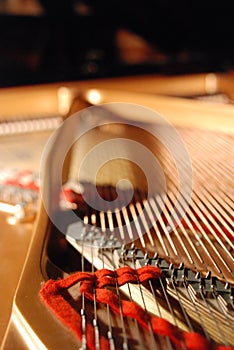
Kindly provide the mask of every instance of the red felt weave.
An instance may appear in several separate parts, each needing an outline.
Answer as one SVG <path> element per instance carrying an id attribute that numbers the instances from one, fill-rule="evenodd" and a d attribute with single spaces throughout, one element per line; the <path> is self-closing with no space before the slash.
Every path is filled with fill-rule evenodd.
<path id="1" fill-rule="evenodd" d="M 86 272 L 78 272 L 64 279 L 55 281 L 51 280 L 47 281 L 43 286 L 40 292 L 41 298 L 59 319 L 75 333 L 77 337 L 81 340 L 82 336 L 82 323 L 80 314 L 75 311 L 63 296 L 63 292 L 80 281 L 80 293 L 84 293 L 85 297 L 93 302 L 94 298 L 93 292 L 95 289 L 95 298 L 98 303 L 108 304 L 113 312 L 119 315 L 121 306 L 123 316 L 136 319 L 139 325 L 147 332 L 149 331 L 149 322 L 155 335 L 167 336 L 173 344 L 181 348 L 185 345 L 186 350 L 234 350 L 234 347 L 228 346 L 211 344 L 208 340 L 198 333 L 182 331 L 168 321 L 154 315 L 149 316 L 143 309 L 134 302 L 125 300 L 120 301 L 117 295 L 104 287 L 110 287 L 121 286 L 127 283 L 143 283 L 152 280 L 158 280 L 161 276 L 161 269 L 151 266 L 145 266 L 136 270 L 129 267 L 123 267 L 114 271 L 107 269 L 102 269 L 97 271 L 93 274 Z M 93 326 L 87 322 L 86 327 L 86 334 L 87 348 L 95 350 L 95 338 Z M 108 340 L 104 336 L 100 336 L 100 347 L 105 350 L 110 348 Z"/>

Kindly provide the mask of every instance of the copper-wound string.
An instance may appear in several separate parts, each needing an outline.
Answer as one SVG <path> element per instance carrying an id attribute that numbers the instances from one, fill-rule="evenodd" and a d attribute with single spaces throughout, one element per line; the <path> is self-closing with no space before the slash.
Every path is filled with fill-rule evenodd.
<path id="1" fill-rule="evenodd" d="M 174 290 L 175 294 L 180 306 L 180 308 L 188 326 L 191 332 L 192 330 L 193 332 L 193 328 L 186 311 L 183 305 L 180 295 L 174 282 L 173 278 L 171 278 L 171 284 Z M 197 308 L 196 307 L 187 289 L 187 286 L 184 280 L 183 282 L 183 287 L 186 289 L 189 300 L 192 304 L 196 313 L 196 317 L 201 321 L 200 324 L 203 330 L 205 336 L 209 339 L 209 337 L 206 331 L 206 329 L 203 323 Z M 164 204 L 162 200 L 157 197 L 158 202 L 167 220 L 169 220 L 171 210 L 172 210 L 170 201 L 167 201 L 167 205 L 164 206 Z M 190 261 L 192 264 L 195 271 L 197 270 L 192 258 L 188 252 L 187 248 L 185 251 L 188 255 L 189 254 Z M 168 230 L 167 229 L 166 225 L 164 224 L 163 220 L 160 220 L 160 224 L 162 225 L 164 231 Z M 176 228 L 173 232 L 174 232 L 177 238 L 181 236 L 179 234 Z M 179 258 L 181 263 L 183 263 L 181 256 L 179 254 L 177 255 Z M 178 219 L 178 216 L 174 218 Z M 182 246 L 184 247 L 184 243 Z"/>
<path id="2" fill-rule="evenodd" d="M 112 327 L 111 319 L 110 308 L 109 304 L 106 304 L 107 313 L 108 327 L 107 337 L 109 341 L 110 350 L 115 350 L 115 344 L 113 336 Z M 103 249 L 100 249 L 101 259 L 103 264 L 103 268 L 105 268 L 103 252 Z"/>
<path id="3" fill-rule="evenodd" d="M 168 297 L 162 281 L 160 277 L 160 282 L 164 296 L 166 300 L 169 309 L 174 323 L 177 327 L 178 325 L 176 318 L 174 314 L 173 308 Z M 191 324 L 188 318 L 185 310 L 183 306 L 179 295 L 176 289 L 174 283 L 173 286 L 176 294 L 178 297 L 179 304 L 185 320 L 189 328 L 192 330 Z M 160 223 L 165 233 L 166 229 L 166 228 L 161 216 L 159 214 L 157 207 L 155 203 L 151 201 L 151 205 L 153 205 L 154 209 L 157 209 L 153 212 L 157 211 L 157 216 Z M 169 235 L 169 242 L 173 245 L 173 249 L 176 255 L 176 256 L 180 258 L 175 246 Z M 144 305 L 145 310 L 147 311 L 146 305 L 144 299 L 142 289 L 139 283 L 139 287 L 142 298 Z M 157 200 L 160 207 L 161 206 L 163 202 L 160 197 L 161 196 L 157 196 Z M 186 349 L 184 342 L 181 343 L 182 348 Z M 133 261 L 133 262 L 135 266 L 135 261 Z M 170 255 L 168 257 L 170 260 Z"/>
<path id="4" fill-rule="evenodd" d="M 93 287 L 93 298 L 94 314 L 93 323 L 95 338 L 95 348 L 96 350 L 100 350 L 100 346 L 99 333 L 100 335 L 99 328 L 97 312 L 97 308 L 96 295 L 95 287 Z M 91 245 L 91 264 L 92 274 L 94 274 L 95 270 L 93 254 L 94 254 L 93 249 L 93 244 L 94 242 L 92 240 Z M 91 222 L 90 222 L 91 224 L 93 223 Z"/>
<path id="5" fill-rule="evenodd" d="M 143 307 L 145 311 L 148 316 L 148 320 L 147 320 L 150 333 L 151 342 L 154 349 L 158 349 L 158 346 L 155 340 L 155 337 L 153 332 L 152 327 L 149 316 L 145 300 L 144 295 L 142 291 L 142 287 L 139 280 L 137 275 L 136 274 L 138 286 L 138 289 L 140 293 L 140 297 L 142 301 Z M 139 217 L 137 214 L 137 212 L 135 206 L 132 204 L 130 204 L 130 209 L 131 215 L 133 219 L 132 224 L 133 222 L 135 227 L 138 235 L 140 237 L 141 243 L 144 242 L 142 245 L 143 245 L 144 251 L 146 248 L 144 240 L 144 232 L 142 232 L 139 222 Z M 136 267 L 135 257 L 133 255 L 132 259 L 132 263 L 134 267 L 135 269 Z"/>
<path id="6" fill-rule="evenodd" d="M 112 254 L 111 252 L 112 265 L 114 269 L 115 277 L 115 281 L 116 293 L 119 301 L 119 305 L 120 317 L 122 327 L 123 335 L 123 343 L 122 345 L 124 350 L 128 350 L 129 349 L 128 345 L 128 341 L 126 327 L 124 321 L 124 319 L 121 304 L 121 298 L 120 296 L 118 282 L 117 277 L 115 272 L 116 266 L 114 260 L 113 252 Z M 107 226 L 109 230 L 109 225 L 106 226 L 106 223 L 104 219 L 100 220 L 101 224 L 101 229 L 103 233 L 107 233 L 106 232 Z M 107 224 L 109 224 L 108 221 L 108 215 L 107 218 Z M 103 259 L 103 255 L 102 254 L 102 259 Z M 102 212 L 99 213 L 102 215 L 104 215 L 100 213 Z M 105 262 L 104 261 L 104 260 L 101 261 Z"/>
<path id="7" fill-rule="evenodd" d="M 86 350 L 87 346 L 86 335 L 86 320 L 85 303 L 85 296 L 83 291 L 81 296 L 82 300 L 81 316 L 82 322 L 82 345 L 82 350 Z M 84 234 L 82 235 L 81 252 L 81 269 L 83 273 L 85 271 L 84 266 Z M 83 227 L 83 231 L 85 231 L 85 227 Z"/>
<path id="8" fill-rule="evenodd" d="M 210 338 L 207 332 L 202 319 L 198 310 L 189 292 L 185 281 L 183 281 L 183 286 L 187 292 L 187 296 L 190 302 L 193 306 L 193 310 L 197 313 L 197 318 L 200 322 L 200 324 L 203 330 L 204 335 L 209 339 L 211 339 Z M 173 287 L 181 308 L 183 314 L 187 324 L 190 330 L 193 331 L 193 327 L 187 315 L 187 313 L 183 306 L 181 299 L 174 282 L 172 281 L 172 285 Z M 150 288 L 151 292 L 154 297 L 155 302 L 158 312 L 158 314 L 162 317 L 160 309 L 158 305 L 157 299 L 151 281 L 149 281 Z M 152 215 L 151 209 L 149 212 L 149 207 L 148 207 L 145 202 L 144 208 L 145 206 L 146 211 L 150 213 L 150 215 L 151 221 L 155 220 L 155 219 Z M 166 227 L 164 224 L 162 220 L 161 223 L 164 227 L 163 226 L 165 232 Z M 190 256 L 191 263 L 193 263 L 192 257 Z M 170 343 L 169 339 L 166 340 Z M 182 260 L 180 257 L 180 261 L 182 262 Z M 196 270 L 196 268 L 194 265 L 194 269 Z M 184 229 L 183 227 L 182 225 L 182 229 Z M 196 249 L 195 252 L 197 253 Z M 170 203 L 169 200 L 168 203 Z M 167 218 L 167 213 L 166 216 Z"/>
<path id="9" fill-rule="evenodd" d="M 212 216 L 206 208 L 202 203 L 198 195 L 194 194 L 194 198 L 193 196 L 194 203 L 196 203 L 196 211 L 197 215 L 201 218 L 201 220 L 205 225 L 205 226 L 223 249 L 226 254 L 232 259 L 233 258 L 230 252 L 225 245 L 211 225 L 210 222 L 212 222 L 214 226 L 218 229 L 219 227 L 217 223 L 213 218 Z M 229 243 L 232 248 L 233 250 L 234 248 L 234 246 L 232 242 L 226 237 L 225 236 L 225 240 Z"/>
<path id="10" fill-rule="evenodd" d="M 109 342 L 110 348 L 110 350 L 115 350 L 115 345 L 112 333 L 112 328 L 110 312 L 110 308 L 108 304 L 106 304 L 107 313 L 108 327 L 107 337 Z M 91 222 L 94 227 L 96 226 L 96 214 L 93 214 L 91 218 Z M 103 268 L 105 267 L 104 262 L 103 251 L 104 250 L 100 249 L 102 259 L 103 267 Z M 102 223 L 100 224 L 103 225 L 103 221 L 101 220 L 99 221 Z M 102 232 L 104 231 L 104 227 L 102 226 L 101 229 L 102 227 Z"/>
<path id="11" fill-rule="evenodd" d="M 210 319 L 212 319 L 215 326 L 222 338 L 223 342 L 225 342 L 224 335 L 221 328 L 219 326 L 219 320 L 216 319 L 215 315 L 212 311 L 206 299 L 201 292 L 201 297 L 203 301 L 206 306 L 206 309 L 209 311 Z M 187 324 L 189 327 L 191 331 L 192 329 L 191 323 L 183 306 L 183 304 L 181 300 L 180 295 L 178 292 L 174 282 L 172 278 L 171 280 L 171 284 L 173 287 L 175 294 L 180 306 L 180 308 L 183 314 Z M 163 221 L 164 220 L 159 220 L 161 225 L 162 225 L 164 232 L 166 229 L 166 227 Z M 164 215 L 165 213 L 166 218 L 168 218 L 170 211 L 164 210 Z M 197 310 L 197 308 L 196 307 L 194 311 L 196 311 L 198 319 L 201 319 L 199 314 Z M 162 205 L 163 205 L 163 203 L 157 196 L 158 203 Z M 207 335 L 207 333 L 205 330 L 204 325 L 202 322 L 201 325 L 204 329 L 204 334 Z M 185 282 L 184 285 L 186 287 Z M 190 300 L 191 302 L 191 297 Z"/>
<path id="12" fill-rule="evenodd" d="M 189 212 L 192 222 L 196 222 L 200 229 L 204 239 L 205 239 L 211 248 L 211 249 L 215 251 L 216 255 L 218 256 L 220 255 L 215 247 L 209 237 L 203 229 L 196 218 L 192 212 L 190 208 L 187 211 L 188 212 Z M 221 272 L 215 261 L 211 257 L 211 255 L 207 248 L 203 243 L 198 234 L 194 232 L 196 238 L 199 242 L 203 248 L 207 255 L 207 256 L 211 258 L 214 266 L 219 273 Z M 170 183 L 171 187 L 171 190 L 176 192 L 178 191 L 177 188 L 176 184 L 173 182 Z M 170 171 L 167 164 L 165 164 L 166 171 Z M 171 240 L 166 233 L 166 237 L 169 238 L 169 241 L 171 244 Z M 157 211 L 157 207 L 155 205 L 153 209 Z M 174 251 L 174 244 L 171 245 L 173 249 Z M 223 261 L 224 264 L 225 265 L 226 265 L 225 261 Z M 194 204 L 194 202 L 189 206 L 191 207 L 192 204 Z M 227 269 L 230 270 L 228 267 L 227 265 Z M 184 195 L 180 196 L 183 197 L 183 196 Z M 187 204 L 186 201 L 185 204 Z M 222 261 L 223 260 L 222 258 L 221 256 Z"/>
<path id="13" fill-rule="evenodd" d="M 206 191 L 202 191 L 200 190 L 198 195 L 203 203 L 206 203 L 206 205 L 209 210 L 209 219 L 219 232 L 223 239 L 227 241 L 227 242 L 230 246 L 234 247 L 233 243 L 225 233 L 222 229 L 222 226 L 227 231 L 229 235 L 233 237 L 233 241 L 234 239 L 234 231 L 230 228 L 233 226 L 234 222 L 233 223 L 234 217 L 234 210 L 229 207 L 229 209 L 221 197 L 215 200 L 208 190 Z M 227 212 L 225 212 L 224 208 L 230 213 L 230 215 L 227 215 Z"/>
<path id="14" fill-rule="evenodd" d="M 193 331 L 193 328 L 186 311 L 184 307 L 179 293 L 175 284 L 173 280 L 173 278 L 172 277 L 170 282 L 173 288 L 181 310 L 185 320 L 190 330 Z M 162 211 L 164 207 L 164 213 L 166 218 L 169 219 L 170 211 L 167 210 L 167 207 L 165 207 L 163 202 L 162 199 L 157 196 L 157 200 L 160 206 Z M 167 231 L 167 228 L 165 224 L 161 218 L 159 218 L 160 225 L 161 225 L 164 231 Z M 177 251 L 177 256 L 182 264 L 182 262 L 183 262 L 181 257 L 180 254 L 179 255 Z M 198 313 L 196 307 L 195 310 L 197 312 L 197 316 L 199 320 L 200 319 L 200 315 Z M 187 289 L 185 282 L 183 282 L 183 286 Z M 192 263 L 192 259 L 190 256 L 190 260 Z M 205 330 L 204 329 L 204 334 L 206 334 Z M 194 269 L 196 270 L 196 268 L 194 265 Z M 190 301 L 191 303 L 191 299 L 189 296 Z"/>
<path id="15" fill-rule="evenodd" d="M 209 208 L 212 215 L 208 215 L 214 224 L 218 225 L 217 222 L 221 222 L 226 229 L 228 230 L 230 234 L 234 236 L 234 233 L 222 218 L 221 213 L 227 222 L 233 227 L 233 214 L 234 215 L 233 207 L 228 208 L 225 206 L 228 211 L 229 215 L 222 210 L 222 204 L 225 203 L 222 197 L 222 194 L 226 194 L 226 192 L 220 192 L 217 188 L 212 191 L 212 195 L 210 194 L 210 185 L 204 176 L 204 172 L 210 172 L 205 165 L 202 166 L 202 162 L 197 163 L 195 159 L 194 162 L 195 168 L 197 171 L 195 172 L 198 183 L 202 182 L 200 187 L 196 190 L 196 181 L 195 184 L 195 189 L 194 193 L 199 199 L 198 203 L 202 204 L 203 201 L 207 205 L 209 205 Z M 227 236 L 223 233 L 221 228 L 220 232 L 226 241 L 227 239 L 230 245 L 230 242 Z M 211 199 L 213 194 L 214 195 L 219 193 L 219 197 L 216 196 L 216 200 Z M 218 182 L 214 184 L 216 185 L 220 182 L 222 178 L 217 178 Z M 204 185 L 207 181 L 206 187 L 202 186 L 203 183 Z M 217 164 L 218 169 L 220 164 Z M 213 219 L 215 215 L 215 220 Z M 227 192 L 229 192 L 227 188 Z M 214 176 L 210 177 L 213 178 Z M 234 187 L 234 180 L 233 185 Z M 232 216 L 231 212 L 233 213 Z M 201 170 L 202 167 L 202 171 Z"/>

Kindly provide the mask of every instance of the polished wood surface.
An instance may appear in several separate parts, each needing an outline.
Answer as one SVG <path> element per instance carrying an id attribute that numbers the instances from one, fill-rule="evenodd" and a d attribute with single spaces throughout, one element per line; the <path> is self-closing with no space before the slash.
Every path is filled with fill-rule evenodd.
<path id="1" fill-rule="evenodd" d="M 50 84 L 20 87 L 0 88 L 0 120 L 11 116 L 20 117 L 25 116 L 29 118 L 33 116 L 44 115 L 53 115 L 59 112 L 61 98 L 62 98 L 58 88 L 65 87 L 69 88 L 69 93 L 66 97 L 68 104 L 73 96 L 80 90 L 97 88 L 136 92 L 158 95 L 181 97 L 187 97 L 203 95 L 210 95 L 220 93 L 226 94 L 230 100 L 234 100 L 233 85 L 234 87 L 234 72 L 222 74 L 215 74 L 211 73 L 203 74 L 176 76 L 169 76 L 147 75 L 138 76 L 91 80 L 71 82 L 66 82 Z"/>
<path id="2" fill-rule="evenodd" d="M 1 258 L 0 279 L 1 280 L 0 287 L 0 335 L 0 344 L 6 330 L 9 320 L 11 312 L 12 302 L 19 279 L 22 272 L 23 264 L 27 253 L 32 232 L 33 223 L 21 224 L 12 226 L 7 223 L 7 215 L 0 213 L 1 232 L 0 237 L 0 254 Z"/>
<path id="3" fill-rule="evenodd" d="M 78 92 L 90 89 L 98 89 L 101 97 L 101 102 L 120 102 L 139 103 L 155 110 L 170 120 L 173 124 L 219 130 L 230 132 L 234 132 L 234 108 L 233 104 L 211 103 L 181 98 L 187 96 L 214 93 L 221 91 L 227 92 L 232 99 L 232 81 L 230 76 L 215 76 L 202 74 L 197 76 L 171 77 L 146 76 L 89 81 L 71 82 L 56 84 L 10 88 L 0 90 L 0 120 L 20 118 L 34 118 L 40 116 L 50 116 L 65 113 L 73 98 Z M 28 248 L 32 229 L 32 223 L 22 224 L 12 227 L 7 224 L 5 215 L 1 215 L 0 219 L 2 231 L 1 235 L 0 252 L 1 260 L 0 277 L 3 282 L 0 287 L 1 295 L 6 297 L 0 299 L 0 341 L 4 335 L 10 315 L 13 297 L 21 273 Z M 11 147 L 10 151 L 13 159 L 17 148 Z M 2 164 L 12 167 L 14 162 L 7 163 L 7 157 Z M 38 152 L 35 169 L 39 166 Z M 23 165 L 27 167 L 31 164 L 25 160 Z M 60 90 L 63 86 L 68 90 Z M 33 159 L 33 148 L 32 150 L 32 161 Z M 170 97 L 164 95 L 171 95 Z"/>

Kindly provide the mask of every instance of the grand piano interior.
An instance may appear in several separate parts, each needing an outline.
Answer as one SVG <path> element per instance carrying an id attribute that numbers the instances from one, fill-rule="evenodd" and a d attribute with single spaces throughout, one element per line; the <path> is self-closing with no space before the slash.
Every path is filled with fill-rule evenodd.
<path id="1" fill-rule="evenodd" d="M 234 210 L 233 146 L 234 120 L 234 56 L 233 3 L 225 0 L 217 4 L 209 0 L 192 2 L 146 1 L 66 0 L 1 0 L 0 5 L 0 150 L 0 220 L 1 224 L 0 243 L 0 350 L 23 349 L 151 349 L 234 349 L 233 333 L 234 327 Z M 89 130 L 64 157 L 61 191 L 65 197 L 58 193 L 56 165 L 67 141 L 72 137 L 73 127 L 58 128 L 77 112 L 80 116 L 78 130 Z M 119 193 L 119 201 L 113 211 L 93 208 L 85 199 L 98 195 L 110 205 Z M 69 289 L 66 283 L 51 296 L 46 288 L 48 280 L 61 281 L 70 276 L 78 276 L 75 285 Z M 93 148 L 111 141 L 113 146 L 103 148 L 77 177 L 77 170 Z M 144 149 L 156 158 L 161 170 L 144 160 Z M 114 189 L 125 176 L 133 184 L 133 193 L 127 186 Z M 138 154 L 131 148 L 126 150 L 126 140 L 142 145 Z M 63 315 L 56 299 L 58 295 L 63 306 L 70 316 Z M 148 188 L 151 179 L 157 179 L 160 188 Z M 63 224 L 59 229 L 51 218 L 59 217 Z M 51 135 L 55 135 L 49 153 L 47 143 Z M 153 129 L 162 139 L 155 141 L 152 136 Z M 91 115 L 86 119 L 81 115 L 87 108 Z M 98 174 L 98 181 L 93 183 L 91 174 Z M 116 102 L 124 108 L 112 109 Z M 97 122 L 95 114 L 105 114 Z M 46 153 L 46 168 L 41 162 Z M 130 202 L 125 202 L 130 192 L 132 196 Z M 110 295 L 102 300 L 103 291 Z M 92 279 L 91 293 L 87 286 Z M 77 226 L 73 213 L 79 217 Z M 160 189 L 161 180 L 167 184 Z M 71 316 L 78 322 L 72 325 Z M 120 145 L 115 142 L 124 139 Z"/>

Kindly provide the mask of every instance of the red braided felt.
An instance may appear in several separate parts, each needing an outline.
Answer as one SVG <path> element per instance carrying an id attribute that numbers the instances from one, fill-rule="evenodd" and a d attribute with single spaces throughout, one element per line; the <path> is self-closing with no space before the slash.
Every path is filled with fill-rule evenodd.
<path id="1" fill-rule="evenodd" d="M 84 293 L 85 297 L 90 300 L 94 300 L 93 291 L 95 287 L 95 294 L 96 302 L 107 304 L 116 314 L 120 314 L 120 305 L 122 310 L 123 316 L 134 318 L 145 331 L 149 331 L 149 322 L 155 334 L 169 337 L 172 343 L 181 349 L 184 343 L 186 350 L 205 350 L 209 349 L 216 350 L 234 350 L 234 347 L 212 344 L 200 334 L 193 332 L 188 332 L 180 331 L 178 328 L 162 318 L 153 315 L 149 316 L 140 306 L 133 302 L 124 300 L 120 301 L 116 294 L 109 290 L 104 288 L 108 286 L 116 287 L 116 285 L 121 286 L 127 283 L 143 283 L 150 280 L 156 280 L 160 278 L 161 272 L 159 268 L 151 266 L 145 266 L 136 270 L 129 267 L 123 267 L 114 271 L 106 269 L 99 270 L 92 274 L 85 272 L 79 272 L 64 279 L 56 281 L 49 281 L 45 283 L 40 292 L 42 299 L 61 321 L 73 330 L 80 340 L 82 339 L 81 322 L 81 317 L 69 304 L 62 296 L 61 292 L 80 282 L 80 293 Z M 88 349 L 95 349 L 94 329 L 91 325 L 87 323 L 86 334 L 87 345 Z M 100 343 L 101 349 L 109 349 L 109 342 L 102 336 L 100 336 Z"/>

